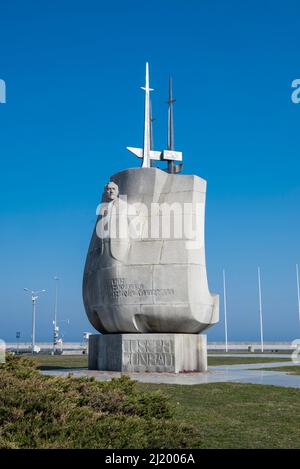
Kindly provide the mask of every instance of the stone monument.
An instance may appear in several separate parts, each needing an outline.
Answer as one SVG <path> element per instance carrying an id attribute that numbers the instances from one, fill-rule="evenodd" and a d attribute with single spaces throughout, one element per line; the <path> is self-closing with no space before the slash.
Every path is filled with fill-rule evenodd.
<path id="1" fill-rule="evenodd" d="M 97 220 L 88 251 L 83 278 L 83 296 L 86 312 L 91 323 L 100 334 L 91 335 L 89 339 L 89 369 L 141 372 L 168 372 L 205 371 L 207 367 L 206 336 L 200 333 L 218 321 L 218 295 L 210 294 L 208 287 L 205 260 L 204 237 L 206 181 L 198 176 L 180 174 L 182 167 L 182 153 L 174 150 L 172 94 L 171 83 L 169 89 L 168 150 L 156 151 L 152 150 L 152 135 L 150 109 L 149 69 L 146 63 L 144 144 L 142 149 L 127 147 L 131 152 L 142 159 L 142 167 L 127 169 L 112 175 L 105 187 L 97 213 Z M 155 161 L 167 161 L 168 167 L 166 171 L 153 166 Z"/>

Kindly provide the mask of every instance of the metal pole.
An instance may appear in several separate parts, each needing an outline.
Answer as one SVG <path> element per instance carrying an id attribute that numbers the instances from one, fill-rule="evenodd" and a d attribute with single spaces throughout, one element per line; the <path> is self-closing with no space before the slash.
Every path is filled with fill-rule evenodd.
<path id="1" fill-rule="evenodd" d="M 152 103 L 150 99 L 150 150 L 152 150 L 154 149 L 154 145 L 153 128 L 153 123 L 155 119 L 153 118 L 152 113 Z M 155 167 L 155 165 L 154 160 L 150 159 L 150 167 Z"/>
<path id="2" fill-rule="evenodd" d="M 145 92 L 145 108 L 144 131 L 144 138 L 143 155 L 143 159 L 142 168 L 150 168 L 150 91 L 154 91 L 149 87 L 149 65 L 147 61 L 146 66 L 146 80 L 145 87 L 141 87 Z"/>
<path id="3" fill-rule="evenodd" d="M 227 308 L 226 289 L 226 280 L 225 271 L 223 268 L 223 291 L 224 309 L 224 313 L 225 331 L 225 351 L 228 352 L 228 344 L 227 325 Z"/>
<path id="4" fill-rule="evenodd" d="M 259 303 L 260 321 L 260 327 L 261 345 L 261 352 L 264 352 L 264 347 L 263 328 L 263 318 L 262 303 L 261 286 L 261 282 L 260 267 L 258 267 L 258 281 L 259 299 Z"/>
<path id="5" fill-rule="evenodd" d="M 59 279 L 58 277 L 54 277 L 55 282 L 56 280 L 55 295 L 55 303 L 54 314 L 54 318 L 53 325 L 54 323 L 53 340 L 53 351 L 54 353 L 57 345 L 58 335 L 57 319 L 58 307 L 58 285 Z"/>
<path id="6" fill-rule="evenodd" d="M 31 294 L 32 304 L 32 355 L 35 351 L 35 330 L 36 310 L 36 301 L 38 298 L 38 294 L 41 293 L 45 292 L 47 290 L 43 290 L 37 291 L 29 290 L 28 288 L 24 288 L 25 291 Z"/>
<path id="7" fill-rule="evenodd" d="M 19 346 L 20 336 L 20 332 L 16 332 L 17 346 L 17 354 L 19 354 Z"/>
<path id="8" fill-rule="evenodd" d="M 55 323 L 57 323 L 57 319 L 58 303 L 58 281 L 59 281 L 58 277 L 55 277 L 56 284 L 55 293 Z"/>
<path id="9" fill-rule="evenodd" d="M 33 306 L 32 315 L 32 354 L 34 354 L 35 348 L 35 326 L 36 308 L 36 297 L 33 293 L 32 296 L 32 308 Z"/>
<path id="10" fill-rule="evenodd" d="M 297 290 L 298 307 L 298 311 L 299 325 L 300 323 L 300 298 L 299 281 L 299 275 L 298 264 L 296 264 L 296 274 Z"/>
<path id="11" fill-rule="evenodd" d="M 169 91 L 168 106 L 169 104 L 168 111 L 168 150 L 174 150 L 174 135 L 173 114 L 173 103 L 176 101 L 173 99 L 172 92 L 172 79 L 170 76 L 169 81 Z M 175 171 L 175 163 L 172 161 L 168 161 L 168 172 L 170 173 L 174 173 Z"/>

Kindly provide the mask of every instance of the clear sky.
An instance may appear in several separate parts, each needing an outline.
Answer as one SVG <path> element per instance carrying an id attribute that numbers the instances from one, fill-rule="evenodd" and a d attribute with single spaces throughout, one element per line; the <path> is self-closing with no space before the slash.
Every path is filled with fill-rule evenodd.
<path id="1" fill-rule="evenodd" d="M 51 340 L 54 302 L 54 274 L 60 277 L 59 315 L 61 319 L 70 318 L 70 325 L 61 324 L 65 340 L 81 340 L 83 331 L 93 331 L 86 318 L 81 297 L 82 273 L 87 249 L 95 220 L 95 210 L 104 184 L 113 173 L 126 168 L 138 166 L 139 162 L 125 147 L 142 145 L 143 93 L 138 87 L 144 83 L 145 61 L 149 59 L 154 118 L 154 138 L 156 149 L 166 147 L 167 91 L 169 73 L 173 78 L 175 105 L 175 147 L 184 153 L 185 173 L 199 175 L 208 181 L 206 216 L 206 252 L 209 283 L 211 291 L 222 293 L 222 267 L 227 271 L 229 340 L 259 340 L 257 265 L 261 266 L 265 335 L 266 340 L 289 340 L 299 337 L 295 264 L 300 261 L 300 180 L 300 106 L 291 102 L 291 82 L 300 77 L 300 1 L 230 0 L 152 0 L 148 2 L 135 1 L 65 0 L 0 0 L 0 76 L 7 84 L 7 104 L 0 104 L 0 225 L 0 338 L 12 341 L 19 330 L 24 340 L 31 340 L 31 303 L 23 288 L 48 290 L 38 302 L 37 340 Z M 209 331 L 209 340 L 223 340 L 223 308 L 220 309 L 221 323 Z"/>

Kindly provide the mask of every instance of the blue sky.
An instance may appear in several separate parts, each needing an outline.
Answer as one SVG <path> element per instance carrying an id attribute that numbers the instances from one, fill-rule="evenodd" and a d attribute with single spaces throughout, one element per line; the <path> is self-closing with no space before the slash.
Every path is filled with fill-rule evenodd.
<path id="1" fill-rule="evenodd" d="M 298 1 L 155 0 L 150 2 L 124 1 L 63 0 L 39 1 L 2 0 L 0 7 L 0 76 L 7 84 L 7 104 L 0 104 L 0 259 L 0 337 L 12 341 L 19 330 L 24 340 L 30 340 L 31 322 L 31 302 L 22 287 L 47 290 L 38 303 L 37 340 L 51 340 L 54 299 L 54 275 L 61 277 L 59 312 L 61 319 L 70 318 L 70 325 L 62 324 L 65 340 L 81 340 L 82 332 L 93 330 L 86 319 L 81 297 L 82 273 L 87 249 L 95 219 L 95 210 L 104 184 L 112 174 L 124 168 L 138 166 L 138 161 L 126 150 L 126 146 L 140 146 L 142 139 L 143 113 L 143 94 L 139 87 L 144 81 L 144 62 L 149 59 L 153 102 L 155 147 L 166 147 L 166 99 L 169 73 L 173 78 L 175 105 L 175 147 L 184 153 L 185 173 L 199 175 L 208 181 L 206 223 L 206 255 L 210 289 L 222 294 L 222 267 L 227 271 L 229 340 L 259 340 L 259 326 L 257 279 L 257 264 L 261 266 L 265 340 L 289 340 L 299 337 L 295 265 L 300 259 L 300 227 L 299 214 L 300 192 L 300 106 L 291 102 L 291 82 L 300 76 L 299 42 L 300 38 L 300 6 Z M 210 340 L 223 340 L 223 311 L 221 307 L 221 322 L 208 333 Z"/>

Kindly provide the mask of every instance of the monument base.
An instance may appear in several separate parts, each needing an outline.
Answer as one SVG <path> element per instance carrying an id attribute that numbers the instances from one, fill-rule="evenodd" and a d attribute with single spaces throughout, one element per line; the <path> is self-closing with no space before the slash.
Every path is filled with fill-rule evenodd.
<path id="1" fill-rule="evenodd" d="M 129 372 L 166 372 L 173 373 L 198 371 L 202 372 L 207 371 L 207 339 L 206 335 L 165 333 L 148 333 L 146 334 L 119 334 L 93 335 L 89 336 L 89 353 L 88 366 L 90 370 L 114 371 Z"/>

